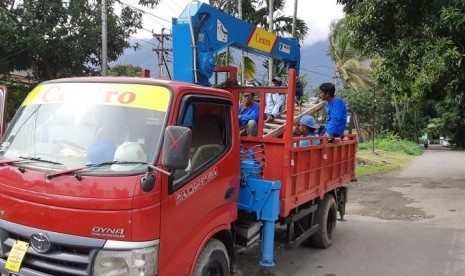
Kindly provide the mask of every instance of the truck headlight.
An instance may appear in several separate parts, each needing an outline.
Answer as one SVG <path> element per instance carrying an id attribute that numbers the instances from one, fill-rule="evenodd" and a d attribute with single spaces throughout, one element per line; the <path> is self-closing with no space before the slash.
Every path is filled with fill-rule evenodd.
<path id="1" fill-rule="evenodd" d="M 93 270 L 93 275 L 112 276 L 121 276 L 125 275 L 134 276 L 143 276 L 156 275 L 158 271 L 158 246 L 127 251 L 105 250 L 100 250 L 95 259 Z"/>

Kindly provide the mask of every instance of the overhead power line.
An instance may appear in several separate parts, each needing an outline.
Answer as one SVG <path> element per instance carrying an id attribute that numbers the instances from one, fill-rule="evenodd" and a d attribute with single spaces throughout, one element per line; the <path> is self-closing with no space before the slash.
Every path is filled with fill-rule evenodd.
<path id="1" fill-rule="evenodd" d="M 316 74 L 325 76 L 329 77 L 334 78 L 334 76 L 322 73 L 308 69 L 304 68 L 301 67 L 300 70 Z"/>
<path id="2" fill-rule="evenodd" d="M 167 22 L 170 23 L 171 23 L 171 20 L 166 19 L 151 13 L 143 10 L 139 8 L 127 3 L 123 1 L 120 2 L 120 3 L 125 5 L 129 7 L 139 11 L 143 13 L 154 17 Z"/>
<path id="3" fill-rule="evenodd" d="M 0 61 L 3 61 L 11 57 L 21 53 L 35 46 L 36 45 L 32 45 L 27 47 L 19 51 L 11 54 L 7 56 L 0 59 Z"/>

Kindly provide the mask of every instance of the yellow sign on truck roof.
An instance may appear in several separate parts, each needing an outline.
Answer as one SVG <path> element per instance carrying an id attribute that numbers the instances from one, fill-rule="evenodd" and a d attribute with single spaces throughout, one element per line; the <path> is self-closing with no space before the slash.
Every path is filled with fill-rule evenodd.
<path id="1" fill-rule="evenodd" d="M 166 112 L 168 108 L 171 92 L 166 88 L 161 86 L 137 84 L 119 83 L 104 83 L 100 82 L 90 83 L 84 83 L 78 82 L 76 83 L 59 83 L 41 84 L 31 91 L 22 104 L 22 106 L 37 104 L 64 103 L 71 104 L 98 104 L 120 106 L 149 109 Z"/>

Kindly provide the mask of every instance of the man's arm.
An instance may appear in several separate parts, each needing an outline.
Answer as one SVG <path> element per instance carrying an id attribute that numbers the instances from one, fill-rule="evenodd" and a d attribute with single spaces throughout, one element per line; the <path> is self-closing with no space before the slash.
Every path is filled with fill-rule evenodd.
<path id="1" fill-rule="evenodd" d="M 257 103 L 254 103 L 251 107 L 243 111 L 245 111 L 243 114 L 239 115 L 239 119 L 245 121 L 254 120 L 257 122 L 258 122 L 258 118 L 259 106 Z"/>

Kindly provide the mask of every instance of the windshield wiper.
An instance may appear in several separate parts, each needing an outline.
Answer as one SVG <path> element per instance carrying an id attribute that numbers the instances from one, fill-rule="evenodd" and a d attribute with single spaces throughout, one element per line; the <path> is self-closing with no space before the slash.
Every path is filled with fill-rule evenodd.
<path id="1" fill-rule="evenodd" d="M 25 160 L 23 159 L 2 159 L 4 160 L 0 160 L 0 165 L 6 165 L 15 163 L 20 162 Z"/>
<path id="2" fill-rule="evenodd" d="M 135 164 L 133 163 L 141 164 L 139 163 L 146 164 L 143 162 L 127 162 L 115 161 L 112 161 L 108 162 L 104 162 L 95 164 L 91 164 L 84 166 L 55 172 L 49 172 L 45 175 L 47 179 L 52 179 L 52 178 L 57 176 L 64 175 L 79 171 L 86 169 L 93 168 L 110 165 L 117 164 Z M 79 181 L 81 179 L 77 177 Z"/>
<path id="3" fill-rule="evenodd" d="M 49 160 L 40 158 L 38 157 L 34 157 L 20 156 L 19 158 L 26 160 L 41 162 L 52 164 L 59 165 L 63 165 L 62 163 Z"/>
<path id="4" fill-rule="evenodd" d="M 97 167 L 102 166 L 119 164 L 120 165 L 125 165 L 136 164 L 147 165 L 149 169 L 152 169 L 169 176 L 171 175 L 171 173 L 162 169 L 159 168 L 146 162 L 138 161 L 109 161 L 111 162 L 106 162 L 95 164 L 91 164 L 90 167 Z"/>
<path id="5" fill-rule="evenodd" d="M 47 172 L 46 175 L 45 175 L 48 180 L 52 179 L 54 177 L 71 173 L 79 171 L 85 169 L 90 168 L 90 166 L 82 166 L 84 167 L 79 167 L 66 170 L 55 172 Z M 74 176 L 79 180 L 81 180 L 81 177 L 76 175 Z"/>
<path id="6" fill-rule="evenodd" d="M 153 169 L 169 176 L 171 173 L 152 165 L 147 163 L 148 162 L 134 161 L 110 161 L 108 162 L 104 162 L 95 164 L 91 164 L 81 167 L 55 172 L 50 172 L 46 173 L 46 178 L 50 180 L 54 177 L 68 174 L 86 169 L 93 168 L 95 168 L 103 166 L 116 165 L 114 164 L 126 165 L 135 164 L 146 165 L 151 169 Z M 78 174 L 74 176 L 79 180 L 81 180 L 81 178 Z"/>

